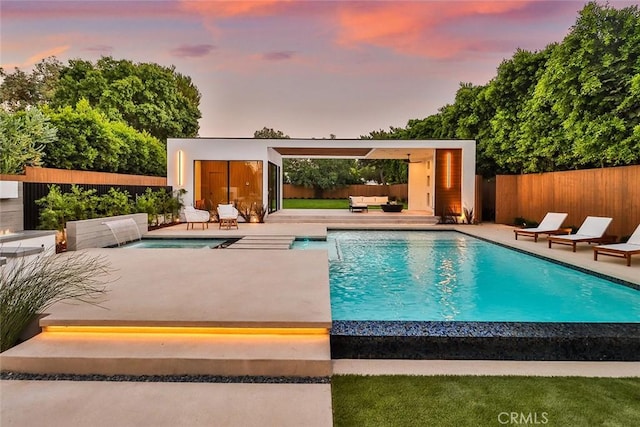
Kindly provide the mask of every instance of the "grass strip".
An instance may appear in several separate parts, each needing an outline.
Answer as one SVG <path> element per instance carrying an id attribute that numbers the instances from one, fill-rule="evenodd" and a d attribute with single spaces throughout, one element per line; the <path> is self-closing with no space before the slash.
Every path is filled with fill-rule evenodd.
<path id="1" fill-rule="evenodd" d="M 348 199 L 283 199 L 283 209 L 349 209 L 349 204 Z"/>
<path id="2" fill-rule="evenodd" d="M 640 426 L 640 378 L 533 377 L 511 376 L 507 377 L 485 376 L 371 376 L 339 375 L 332 377 L 332 395 L 335 427 L 358 426 L 489 426 L 512 425 L 582 426 Z"/>

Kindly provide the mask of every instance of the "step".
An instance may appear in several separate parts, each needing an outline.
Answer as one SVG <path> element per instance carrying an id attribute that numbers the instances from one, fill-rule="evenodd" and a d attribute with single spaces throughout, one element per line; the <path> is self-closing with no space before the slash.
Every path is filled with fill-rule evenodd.
<path id="1" fill-rule="evenodd" d="M 407 224 L 434 225 L 438 223 L 439 218 L 432 216 L 392 216 L 372 215 L 368 216 L 367 213 L 356 213 L 346 216 L 327 216 L 319 215 L 289 216 L 271 216 L 264 222 L 271 223 L 288 223 L 292 222 L 299 223 L 315 223 L 338 224 L 357 224 L 361 225 L 372 224 Z"/>
<path id="2" fill-rule="evenodd" d="M 296 236 L 278 236 L 256 235 L 252 236 L 247 236 L 229 245 L 226 249 L 268 249 L 283 250 L 290 249 Z"/>
<path id="3" fill-rule="evenodd" d="M 0 354 L 0 363 L 3 371 L 8 371 L 37 374 L 122 375 L 193 375 L 318 377 L 329 376 L 331 372 L 329 333 L 316 335 L 234 334 L 88 333 L 43 332 L 31 339 Z"/>
<path id="4" fill-rule="evenodd" d="M 273 244 L 269 245 L 261 244 L 233 244 L 224 249 L 237 249 L 235 250 L 244 249 L 249 249 L 270 250 L 286 250 L 290 249 L 291 245 L 289 244 Z"/>

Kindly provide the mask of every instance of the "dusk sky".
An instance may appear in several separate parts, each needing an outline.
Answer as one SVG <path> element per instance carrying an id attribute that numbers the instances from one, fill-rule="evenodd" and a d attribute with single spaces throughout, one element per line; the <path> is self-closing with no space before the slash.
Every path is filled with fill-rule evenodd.
<path id="1" fill-rule="evenodd" d="M 541 50 L 550 43 L 563 40 L 586 1 L 378 1 L 270 1 L 153 0 L 131 1 L 1 0 L 1 66 L 10 72 L 15 66 L 27 71 L 44 57 L 55 56 L 65 63 L 74 57 L 94 61 L 104 56 L 176 67 L 177 72 L 190 76 L 202 94 L 201 105 L 200 136 L 223 137 L 249 137 L 264 126 L 280 130 L 294 138 L 322 138 L 334 134 L 339 138 L 357 138 L 374 130 L 405 126 L 409 119 L 426 117 L 452 101 L 460 82 L 487 84 L 503 59 L 510 58 L 516 49 Z M 633 5 L 640 1 L 609 1 L 610 5 L 617 8 Z"/>

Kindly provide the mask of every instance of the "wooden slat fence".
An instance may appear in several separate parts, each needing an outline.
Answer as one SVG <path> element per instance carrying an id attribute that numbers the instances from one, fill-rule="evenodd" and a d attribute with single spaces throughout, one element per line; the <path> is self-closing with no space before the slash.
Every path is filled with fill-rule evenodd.
<path id="1" fill-rule="evenodd" d="M 630 166 L 524 175 L 501 175 L 496 177 L 496 223 L 512 224 L 517 216 L 531 220 L 540 221 L 547 211 L 569 213 L 565 226 L 580 226 L 587 216 L 602 216 L 614 218 L 607 234 L 613 234 L 619 237 L 630 235 L 640 222 L 640 165 Z"/>
<path id="2" fill-rule="evenodd" d="M 0 180 L 9 181 L 17 181 L 37 183 L 54 183 L 77 184 L 116 185 L 155 186 L 159 186 L 163 187 L 167 185 L 167 181 L 166 177 L 145 176 L 137 175 L 73 170 L 31 167 L 25 167 L 25 173 L 20 175 L 10 175 L 0 174 Z"/>

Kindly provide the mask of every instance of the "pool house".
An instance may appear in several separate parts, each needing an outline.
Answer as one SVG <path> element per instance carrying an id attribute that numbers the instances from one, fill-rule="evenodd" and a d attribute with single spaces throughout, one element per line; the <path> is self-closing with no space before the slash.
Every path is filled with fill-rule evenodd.
<path id="1" fill-rule="evenodd" d="M 377 159 L 400 159 L 408 162 L 408 211 L 425 211 L 432 215 L 441 215 L 447 213 L 462 215 L 463 208 L 473 208 L 475 199 L 475 140 L 409 140 L 293 139 L 213 138 L 188 138 L 184 139 L 169 139 L 167 143 L 167 185 L 186 190 L 184 205 L 192 205 L 198 200 L 208 200 L 214 205 L 236 202 L 249 204 L 266 205 L 269 214 L 282 209 L 283 187 L 283 159 L 288 158 Z"/>

